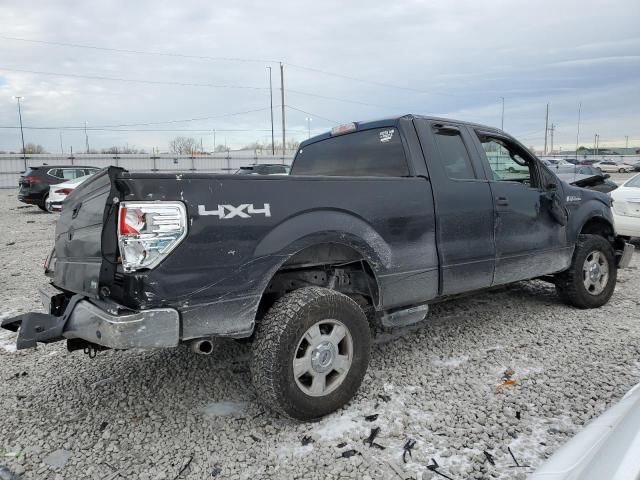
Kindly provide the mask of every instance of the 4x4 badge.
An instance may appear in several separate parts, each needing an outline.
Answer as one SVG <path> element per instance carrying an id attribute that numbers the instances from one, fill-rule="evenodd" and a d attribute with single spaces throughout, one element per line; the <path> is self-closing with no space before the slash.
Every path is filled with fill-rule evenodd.
<path id="1" fill-rule="evenodd" d="M 262 214 L 266 217 L 271 217 L 270 204 L 266 203 L 262 208 L 257 208 L 252 204 L 242 204 L 236 207 L 236 206 L 224 204 L 225 205 L 218 205 L 216 210 L 207 210 L 204 205 L 198 205 L 198 214 L 201 216 L 217 216 L 221 219 L 230 219 L 235 217 L 244 218 L 249 218 L 253 215 L 258 214 Z"/>

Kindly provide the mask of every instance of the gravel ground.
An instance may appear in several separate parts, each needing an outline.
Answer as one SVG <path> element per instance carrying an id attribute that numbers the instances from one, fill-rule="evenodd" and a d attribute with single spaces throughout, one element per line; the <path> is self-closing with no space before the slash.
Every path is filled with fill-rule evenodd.
<path id="1" fill-rule="evenodd" d="M 582 427 L 640 381 L 640 281 L 637 255 L 630 269 L 620 272 L 618 288 L 611 302 L 603 308 L 584 312 L 560 304 L 551 286 L 541 282 L 523 282 L 501 290 L 434 306 L 429 322 L 405 331 L 379 335 L 373 348 L 370 369 L 356 398 L 345 408 L 314 424 L 298 424 L 276 416 L 258 403 L 250 384 L 247 346 L 224 341 L 209 358 L 192 354 L 188 348 L 156 351 L 101 352 L 94 360 L 79 352 L 67 353 L 63 343 L 40 346 L 37 350 L 14 352 L 14 334 L 0 332 L 0 463 L 26 479 L 113 479 L 404 478 L 442 478 L 426 468 L 435 458 L 441 472 L 451 478 L 523 478 Z M 40 308 L 36 288 L 45 281 L 40 268 L 51 245 L 55 217 L 17 203 L 14 191 L 0 191 L 1 317 Z M 507 369 L 517 384 L 498 388 Z M 407 440 L 416 441 L 411 455 L 401 458 Z M 375 427 L 381 429 L 370 445 L 364 441 Z M 521 467 L 515 467 L 508 446 Z"/>

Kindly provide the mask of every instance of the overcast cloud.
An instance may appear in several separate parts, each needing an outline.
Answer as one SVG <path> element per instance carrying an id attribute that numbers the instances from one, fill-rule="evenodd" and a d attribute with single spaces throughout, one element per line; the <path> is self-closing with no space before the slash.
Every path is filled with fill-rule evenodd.
<path id="1" fill-rule="evenodd" d="M 338 123 L 406 113 L 435 114 L 500 126 L 501 96 L 506 97 L 505 129 L 529 145 L 543 145 L 545 104 L 550 103 L 550 121 L 557 125 L 556 145 L 575 148 L 578 103 L 582 102 L 581 144 L 592 145 L 594 132 L 601 134 L 601 145 L 624 145 L 625 134 L 633 145 L 640 145 L 640 26 L 640 4 L 637 0 L 524 2 L 507 0 L 418 2 L 365 1 L 209 2 L 108 1 L 96 2 L 0 0 L 0 127 L 18 126 L 15 95 L 24 96 L 23 121 L 29 127 L 101 126 L 158 123 L 118 128 L 165 131 L 88 131 L 92 149 L 128 144 L 148 149 L 154 146 L 166 151 L 168 140 L 177 135 L 202 137 L 205 148 L 212 148 L 214 128 L 218 142 L 234 147 L 270 139 L 268 76 L 267 66 L 273 66 L 274 104 L 280 106 L 278 61 L 285 61 L 287 127 L 298 141 L 306 137 L 307 117 L 311 117 L 312 133 L 320 133 Z M 60 132 L 66 152 L 71 144 L 76 152 L 85 148 L 82 131 L 57 130 L 25 130 L 25 141 L 39 143 L 54 153 L 60 150 Z M 184 55 L 235 58 L 248 61 L 127 53 L 28 42 L 5 37 Z M 19 130 L 0 128 L 0 150 L 19 150 Z M 97 76 L 156 82 L 146 83 L 84 78 Z M 302 66 L 368 81 L 362 82 L 299 67 Z M 190 122 L 160 123 L 201 117 L 219 117 Z M 280 111 L 276 109 L 276 137 L 280 138 Z M 223 117 L 227 114 L 248 111 L 252 113 Z M 66 77 L 51 73 L 85 76 Z"/>

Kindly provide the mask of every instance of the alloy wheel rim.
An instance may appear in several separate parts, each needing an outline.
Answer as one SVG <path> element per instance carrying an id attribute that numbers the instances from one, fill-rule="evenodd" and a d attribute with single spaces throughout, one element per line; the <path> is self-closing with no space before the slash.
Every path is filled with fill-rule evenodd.
<path id="1" fill-rule="evenodd" d="M 599 251 L 596 250 L 589 253 L 585 259 L 582 271 L 583 283 L 587 292 L 592 295 L 598 295 L 603 292 L 607 285 L 609 278 L 609 263 L 605 256 Z"/>
<path id="2" fill-rule="evenodd" d="M 294 353 L 292 362 L 294 378 L 298 387 L 307 395 L 314 397 L 319 397 L 328 395 L 340 386 L 347 376 L 353 359 L 353 339 L 347 327 L 340 321 L 333 319 L 326 319 L 315 323 L 302 336 Z"/>

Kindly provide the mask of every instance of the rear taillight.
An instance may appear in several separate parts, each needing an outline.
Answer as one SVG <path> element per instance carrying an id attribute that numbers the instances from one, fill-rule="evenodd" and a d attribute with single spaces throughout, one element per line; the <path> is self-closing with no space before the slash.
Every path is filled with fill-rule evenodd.
<path id="1" fill-rule="evenodd" d="M 187 234 L 187 219 L 185 205 L 179 202 L 122 202 L 119 207 L 118 226 L 118 239 L 123 268 L 127 272 L 133 271 L 144 268 L 153 268 L 165 258 L 171 251 L 177 247 Z"/>
<path id="2" fill-rule="evenodd" d="M 41 182 L 42 181 L 39 177 L 35 176 L 26 176 L 22 178 L 22 183 L 26 185 L 28 185 Z"/>
<path id="3" fill-rule="evenodd" d="M 68 195 L 74 190 L 71 188 L 61 188 L 63 189 L 58 189 L 54 190 L 55 193 L 63 195 Z"/>

